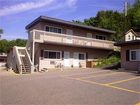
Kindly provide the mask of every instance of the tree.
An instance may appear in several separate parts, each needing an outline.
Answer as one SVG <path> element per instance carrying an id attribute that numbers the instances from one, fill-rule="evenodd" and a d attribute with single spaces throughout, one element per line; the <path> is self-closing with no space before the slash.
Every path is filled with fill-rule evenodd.
<path id="1" fill-rule="evenodd" d="M 135 29 L 140 29 L 140 0 L 135 0 L 134 4 L 129 7 L 128 10 L 128 14 L 127 18 L 128 16 L 128 21 L 132 22 L 131 23 L 131 27 Z"/>
<path id="2" fill-rule="evenodd" d="M 1 34 L 3 34 L 3 29 L 0 29 L 0 37 L 1 39 Z"/>
<path id="3" fill-rule="evenodd" d="M 8 41 L 6 40 L 0 40 L 0 53 L 6 52 L 7 50 L 8 45 Z"/>
<path id="4" fill-rule="evenodd" d="M 116 31 L 116 35 L 112 35 L 111 40 L 116 41 L 120 41 L 124 40 L 124 36 L 125 32 L 132 28 L 133 29 L 137 29 L 137 30 L 139 29 L 140 31 L 140 0 L 135 0 L 134 4 L 130 5 L 128 9 L 128 15 L 125 17 L 124 13 L 123 13 L 116 11 L 109 10 L 105 11 L 99 11 L 95 17 L 91 17 L 87 19 L 83 19 L 85 20 L 83 22 L 76 20 L 78 21 L 74 21 L 74 22 L 82 24 L 91 25 L 89 26 L 94 26 L 98 27 L 112 30 Z"/>
<path id="5" fill-rule="evenodd" d="M 17 46 L 25 47 L 27 41 L 22 39 L 10 40 L 11 41 L 7 40 L 3 39 L 4 40 L 0 40 L 0 53 L 5 53 L 11 49 L 12 47 Z"/>
<path id="6" fill-rule="evenodd" d="M 110 38 L 112 39 L 110 40 L 117 41 L 123 40 L 124 34 L 123 36 L 124 32 L 125 28 L 124 30 L 125 22 L 125 18 L 123 13 L 120 13 L 116 11 L 108 10 L 110 11 L 99 11 L 95 17 L 92 17 L 88 19 L 84 19 L 83 25 L 84 24 L 97 27 L 108 29 L 116 31 L 116 35 L 114 35 Z M 78 23 L 82 23 L 80 22 L 78 21 Z M 75 22 L 77 22 L 76 20 Z"/>

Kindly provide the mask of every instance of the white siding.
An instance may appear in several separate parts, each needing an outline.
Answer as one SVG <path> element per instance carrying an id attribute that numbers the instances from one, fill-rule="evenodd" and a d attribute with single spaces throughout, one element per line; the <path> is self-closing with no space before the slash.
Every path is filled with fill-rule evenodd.
<path id="1" fill-rule="evenodd" d="M 136 38 L 136 36 L 131 32 L 130 32 L 126 34 L 125 37 L 125 41 L 129 41 L 137 39 Z"/>

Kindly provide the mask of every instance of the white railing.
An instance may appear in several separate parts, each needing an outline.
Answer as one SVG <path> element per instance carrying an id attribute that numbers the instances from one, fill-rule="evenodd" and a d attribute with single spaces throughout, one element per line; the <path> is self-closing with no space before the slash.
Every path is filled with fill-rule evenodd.
<path id="1" fill-rule="evenodd" d="M 17 65 L 17 68 L 20 74 L 22 74 L 22 65 L 23 65 L 20 57 L 22 56 L 23 58 L 23 55 L 26 59 L 29 65 L 29 67 L 31 71 L 30 70 L 31 74 L 33 72 L 32 67 L 33 65 L 29 55 L 26 48 L 24 47 L 19 47 L 15 46 L 13 52 L 13 56 L 15 56 L 15 60 L 17 61 L 15 61 Z"/>
<path id="2" fill-rule="evenodd" d="M 89 47 L 103 48 L 106 49 L 114 49 L 114 42 L 105 40 L 101 40 L 92 38 L 88 38 L 84 37 L 76 36 L 64 34 L 55 33 L 49 32 L 38 30 L 33 30 L 29 33 L 31 33 L 30 40 L 33 40 L 37 42 L 43 42 L 41 43 L 46 42 L 59 43 L 64 44 L 75 45 Z"/>
<path id="3" fill-rule="evenodd" d="M 32 62 L 29 54 L 26 48 L 25 51 L 25 57 L 29 65 L 30 70 L 31 74 L 33 71 L 32 66 L 33 68 L 33 63 Z"/>
<path id="4" fill-rule="evenodd" d="M 15 56 L 16 64 L 17 64 L 17 68 L 20 74 L 22 74 L 22 67 L 21 69 L 22 62 L 21 62 L 18 50 L 19 49 L 15 46 L 13 50 L 13 56 Z"/>

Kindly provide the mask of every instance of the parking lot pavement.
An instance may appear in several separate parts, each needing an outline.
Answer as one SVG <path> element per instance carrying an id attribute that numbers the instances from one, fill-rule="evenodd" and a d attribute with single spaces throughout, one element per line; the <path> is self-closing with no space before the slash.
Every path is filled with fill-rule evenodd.
<path id="1" fill-rule="evenodd" d="M 92 69 L 85 70 L 87 69 L 83 70 L 72 70 L 58 71 L 43 73 L 39 73 L 31 75 L 15 75 L 3 76 L 0 78 L 1 82 L 0 91 L 0 101 L 1 105 L 47 105 L 45 104 L 52 105 L 135 105 L 139 103 L 140 101 L 140 76 L 136 76 L 136 74 L 135 73 L 120 71 L 119 71 Z"/>

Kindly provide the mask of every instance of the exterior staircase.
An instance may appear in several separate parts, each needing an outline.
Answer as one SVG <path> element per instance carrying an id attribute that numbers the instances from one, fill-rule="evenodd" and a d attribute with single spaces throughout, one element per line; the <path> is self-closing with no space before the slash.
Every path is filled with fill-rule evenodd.
<path id="1" fill-rule="evenodd" d="M 8 58 L 8 64 L 7 62 L 8 68 L 9 68 L 15 71 L 17 71 L 17 73 L 24 74 L 28 74 L 34 72 L 34 68 L 29 54 L 26 48 L 24 47 L 18 47 L 17 46 L 13 47 L 13 48 L 10 52 Z"/>
<path id="2" fill-rule="evenodd" d="M 22 74 L 26 74 L 31 73 L 30 66 L 27 61 L 27 58 L 25 57 L 20 57 L 22 63 L 21 67 L 22 71 Z"/>

